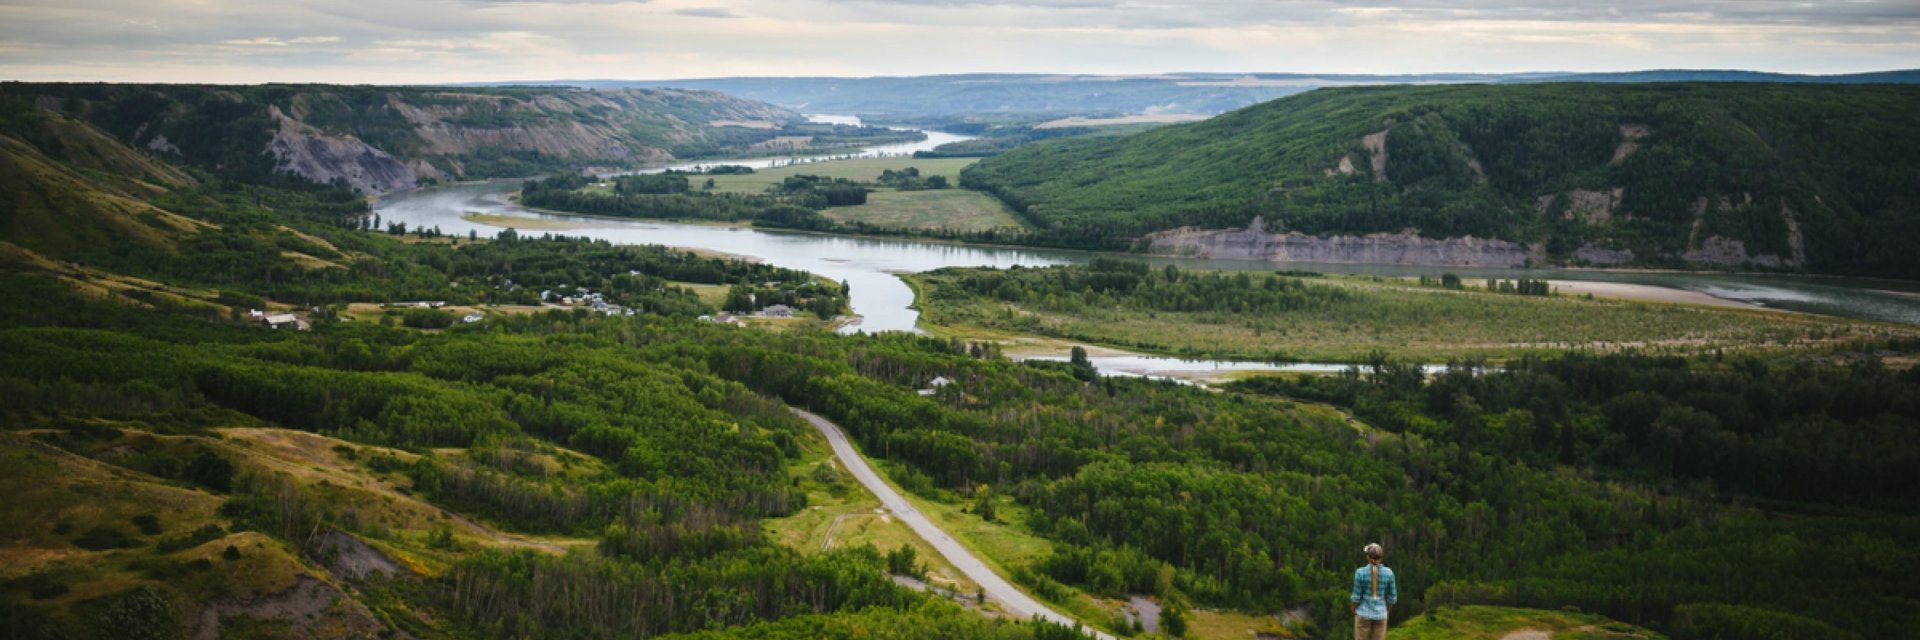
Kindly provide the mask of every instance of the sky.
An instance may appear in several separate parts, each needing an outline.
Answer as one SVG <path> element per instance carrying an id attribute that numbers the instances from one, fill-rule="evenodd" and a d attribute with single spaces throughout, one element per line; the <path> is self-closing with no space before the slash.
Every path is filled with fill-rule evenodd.
<path id="1" fill-rule="evenodd" d="M 1806 73 L 1843 73 L 1920 67 L 1920 0 L 1657 0 L 1496 2 L 1485 0 L 1369 1 L 1365 0 L 429 0 L 0 0 L 0 80 L 255 83 L 296 82 L 392 84 L 573 79 L 661 79 L 732 76 L 855 76 L 985 72 L 1136 74 L 1186 71 L 1350 73 L 1613 71 L 1659 68 L 1733 68 Z"/>

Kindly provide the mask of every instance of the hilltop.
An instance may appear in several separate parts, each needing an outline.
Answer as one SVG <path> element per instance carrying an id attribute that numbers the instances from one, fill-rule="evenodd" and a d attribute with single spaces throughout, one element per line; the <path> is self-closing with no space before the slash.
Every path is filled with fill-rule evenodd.
<path id="1" fill-rule="evenodd" d="M 1080 247 L 1123 248 L 1235 258 L 1489 266 L 1550 265 L 1754 268 L 1911 277 L 1920 274 L 1920 151 L 1920 88 L 1888 85 L 1730 84 L 1557 84 L 1326 88 L 1207 119 L 1118 138 L 1067 139 L 1033 144 L 982 162 L 963 175 L 963 185 L 996 193 L 1041 230 L 1029 242 Z"/>
<path id="2" fill-rule="evenodd" d="M 1390 74 L 1244 72 L 1240 73 L 1192 72 L 1129 75 L 980 73 L 915 76 L 848 77 L 732 77 L 667 80 L 564 80 L 547 83 L 588 88 L 656 87 L 712 90 L 816 113 L 854 114 L 892 121 L 931 121 L 958 116 L 1012 117 L 1041 115 L 1146 114 L 1216 114 L 1321 87 L 1369 85 L 1420 85 L 1474 83 L 1711 81 L 1720 82 L 1796 82 L 1836 84 L 1920 82 L 1920 70 L 1824 75 L 1792 74 L 1737 70 L 1649 70 L 1617 73 L 1577 73 L 1555 72 Z"/>
<path id="3" fill-rule="evenodd" d="M 583 167 L 631 168 L 683 158 L 752 152 L 770 144 L 832 147 L 901 134 L 882 130 L 809 124 L 792 110 L 714 92 L 665 89 L 585 90 L 559 87 L 449 88 L 295 85 L 224 86 L 0 83 L 0 101 L 60 114 L 92 124 L 109 137 L 163 159 L 237 179 L 266 183 L 285 173 L 322 184 L 340 180 L 367 194 L 411 187 L 423 182 L 523 175 Z"/>

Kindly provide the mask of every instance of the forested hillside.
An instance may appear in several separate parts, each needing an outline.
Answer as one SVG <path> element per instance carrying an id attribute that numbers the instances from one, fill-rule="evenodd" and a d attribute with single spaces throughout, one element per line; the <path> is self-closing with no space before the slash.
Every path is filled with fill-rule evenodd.
<path id="1" fill-rule="evenodd" d="M 845 288 L 795 271 L 665 249 L 504 232 L 491 239 L 375 224 L 353 189 L 147 157 L 82 120 L 15 104 L 1 121 L 8 185 L 0 230 L 0 503 L 1 630 L 21 638 L 307 637 L 327 634 L 429 638 L 874 637 L 1058 640 L 1073 630 L 988 617 L 891 579 L 917 571 L 912 558 L 865 546 L 795 549 L 769 533 L 769 520 L 805 512 L 822 467 L 800 464 L 820 436 L 785 410 L 798 405 L 834 419 L 903 489 L 988 531 L 1035 542 L 1040 551 L 1004 568 L 1021 585 L 1052 603 L 1146 595 L 1166 606 L 1163 631 L 1206 610 L 1241 611 L 1297 638 L 1346 634 L 1346 585 L 1360 540 L 1382 540 L 1402 574 L 1401 617 L 1459 603 L 1575 608 L 1690 638 L 1725 638 L 1759 620 L 1813 637 L 1889 637 L 1920 625 L 1913 493 L 1920 378 L 1880 361 L 1914 349 L 1894 340 L 1836 340 L 1817 353 L 1764 359 L 1559 356 L 1474 373 L 1472 362 L 1431 381 L 1385 356 L 1336 380 L 1250 383 L 1224 392 L 1161 381 L 1102 377 L 1083 363 L 1013 362 L 995 346 L 915 335 L 756 330 L 697 320 L 717 310 L 694 287 L 726 284 L 725 298 L 778 299 L 831 313 L 843 307 Z M 1268 310 L 1346 302 L 1325 285 L 1263 278 L 1260 300 L 1229 302 L 1240 278 L 1109 264 L 966 282 L 972 293 L 1052 306 L 1140 290 L 1168 301 L 1152 313 L 1250 303 Z M 631 314 L 541 304 L 543 288 L 588 289 Z M 254 310 L 297 316 L 311 330 L 273 329 Z M 471 321 L 430 305 L 380 306 L 429 299 L 482 312 Z M 684 186 L 666 177 L 623 184 L 640 192 Z"/>
<path id="2" fill-rule="evenodd" d="M 435 88 L 303 85 L 217 86 L 0 83 L 0 101 L 54 111 L 95 125 L 117 140 L 167 159 L 230 177 L 265 183 L 284 173 L 324 184 L 338 179 L 365 193 L 377 193 L 440 180 L 526 175 L 582 167 L 635 167 L 672 159 L 753 152 L 755 146 L 777 140 L 822 148 L 900 139 L 907 134 L 880 129 L 805 123 L 796 112 L 715 92 L 662 89 L 584 90 L 565 88 Z"/>
<path id="3" fill-rule="evenodd" d="M 1564 264 L 1781 269 L 1892 276 L 1920 276 L 1920 89 L 1891 85 L 1719 84 L 1546 84 L 1538 85 L 1343 88 L 1318 90 L 1236 111 L 1200 123 L 1167 127 L 1119 139 L 1072 139 L 1042 142 L 984 161 L 966 172 L 962 184 L 1001 196 L 1040 229 L 1031 242 L 1080 247 L 1139 248 L 1240 258 L 1364 261 L 1385 245 L 1441 247 L 1434 254 L 1461 264 Z M 1350 250 L 1312 237 L 1404 232 L 1417 235 L 1379 237 Z M 1477 244 L 1421 245 L 1419 239 L 1481 238 Z"/>

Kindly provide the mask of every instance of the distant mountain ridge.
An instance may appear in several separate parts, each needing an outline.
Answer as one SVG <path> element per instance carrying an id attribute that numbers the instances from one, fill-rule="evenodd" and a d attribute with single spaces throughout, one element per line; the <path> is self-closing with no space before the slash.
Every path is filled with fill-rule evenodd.
<path id="1" fill-rule="evenodd" d="M 1384 84 L 1495 84 L 1541 82 L 1780 82 L 1843 84 L 1920 82 L 1920 70 L 1824 75 L 1812 75 L 1733 70 L 1651 70 L 1613 73 L 1544 72 L 1395 74 L 1239 73 L 1202 72 L 1129 75 L 1038 74 L 1000 74 L 990 73 L 914 76 L 842 77 L 744 77 L 667 80 L 627 80 L 593 79 L 481 84 L 476 86 L 553 85 L 593 88 L 674 88 L 711 90 L 815 113 L 852 114 L 878 118 L 931 117 L 977 114 L 1112 114 L 1167 113 L 1212 115 L 1321 87 Z"/>
<path id="2" fill-rule="evenodd" d="M 2 83 L 0 100 L 12 100 L 93 124 L 116 139 L 172 161 L 247 180 L 266 181 L 284 173 L 323 183 L 340 180 L 369 195 L 410 187 L 424 181 L 527 175 L 582 166 L 629 167 L 741 149 L 778 136 L 780 128 L 803 120 L 791 110 L 709 91 L 662 89 L 585 90 L 570 88 L 450 88 L 307 85 L 226 86 Z"/>
<path id="3" fill-rule="evenodd" d="M 1506 267 L 1560 265 L 1772 269 L 1920 278 L 1920 86 L 1716 83 L 1546 84 L 1351 87 L 1322 89 L 1195 122 L 1118 138 L 1045 140 L 976 164 L 962 176 L 963 185 L 996 193 L 1040 229 L 1030 241 L 1043 244 L 1277 261 L 1368 262 Z"/>

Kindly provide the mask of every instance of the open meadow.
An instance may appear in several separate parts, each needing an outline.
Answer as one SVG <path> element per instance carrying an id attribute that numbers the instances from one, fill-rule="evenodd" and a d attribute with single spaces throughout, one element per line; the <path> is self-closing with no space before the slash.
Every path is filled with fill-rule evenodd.
<path id="1" fill-rule="evenodd" d="M 827 217 L 840 223 L 858 223 L 906 229 L 973 231 L 1022 226 L 1004 204 L 990 196 L 979 192 L 957 189 L 906 191 L 882 190 L 869 194 L 867 203 L 862 205 L 830 208 L 822 212 Z"/>

